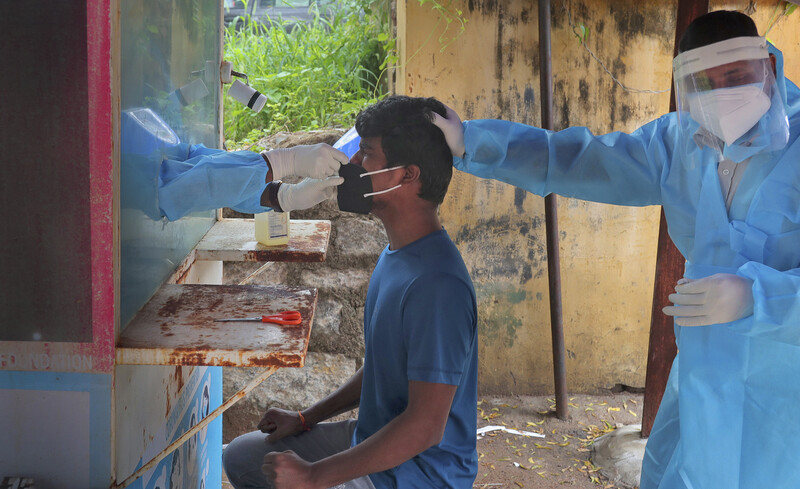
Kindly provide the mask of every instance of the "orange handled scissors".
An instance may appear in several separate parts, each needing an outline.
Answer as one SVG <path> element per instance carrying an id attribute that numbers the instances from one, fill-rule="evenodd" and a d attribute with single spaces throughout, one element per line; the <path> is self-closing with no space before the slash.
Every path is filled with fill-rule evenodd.
<path id="1" fill-rule="evenodd" d="M 272 315 L 267 315 L 245 318 L 236 318 L 216 319 L 217 322 L 255 321 L 272 323 L 284 325 L 297 325 L 301 323 L 301 314 L 297 311 L 285 311 Z"/>

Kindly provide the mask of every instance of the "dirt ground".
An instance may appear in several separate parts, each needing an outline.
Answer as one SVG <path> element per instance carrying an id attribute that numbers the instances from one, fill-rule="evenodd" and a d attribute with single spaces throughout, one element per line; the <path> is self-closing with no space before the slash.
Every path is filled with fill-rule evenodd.
<path id="1" fill-rule="evenodd" d="M 577 395 L 569 397 L 569 419 L 562 421 L 556 417 L 554 399 L 546 396 L 485 397 L 478 404 L 479 413 L 478 426 L 501 425 L 518 430 L 544 434 L 546 438 L 536 438 L 497 431 L 489 433 L 477 442 L 480 469 L 473 488 L 515 488 L 546 489 L 566 487 L 580 489 L 614 489 L 618 487 L 603 478 L 589 460 L 591 440 L 613 429 L 616 425 L 639 424 L 641 420 L 643 395 L 623 392 L 599 396 Z"/>
<path id="2" fill-rule="evenodd" d="M 637 393 L 621 392 L 602 395 L 574 395 L 569 398 L 569 419 L 562 421 L 556 417 L 554 398 L 546 396 L 483 396 L 478 402 L 478 427 L 501 426 L 516 430 L 544 434 L 545 438 L 511 434 L 501 431 L 491 431 L 478 440 L 479 470 L 473 489 L 549 489 L 565 487 L 579 489 L 626 489 L 605 480 L 589 459 L 592 440 L 618 425 L 641 424 L 643 396 Z M 223 476 L 222 489 L 232 489 Z"/>

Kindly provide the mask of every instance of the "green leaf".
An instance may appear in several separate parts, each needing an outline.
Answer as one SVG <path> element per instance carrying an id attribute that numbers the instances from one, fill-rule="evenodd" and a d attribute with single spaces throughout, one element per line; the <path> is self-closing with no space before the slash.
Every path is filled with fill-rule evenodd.
<path id="1" fill-rule="evenodd" d="M 315 14 L 311 21 L 287 32 L 276 22 L 266 34 L 255 27 L 252 21 L 243 29 L 225 28 L 225 59 L 230 60 L 237 70 L 248 74 L 251 86 L 267 96 L 267 105 L 258 115 L 229 97 L 223 97 L 225 139 L 242 140 L 256 128 L 271 133 L 281 130 L 295 131 L 323 126 L 351 126 L 356 115 L 364 106 L 385 94 L 386 60 L 391 58 L 396 63 L 395 40 L 389 35 L 389 27 L 381 10 L 381 3 L 374 0 L 344 0 L 341 8 L 335 9 L 332 18 Z M 370 4 L 373 15 L 352 15 L 352 10 Z"/>

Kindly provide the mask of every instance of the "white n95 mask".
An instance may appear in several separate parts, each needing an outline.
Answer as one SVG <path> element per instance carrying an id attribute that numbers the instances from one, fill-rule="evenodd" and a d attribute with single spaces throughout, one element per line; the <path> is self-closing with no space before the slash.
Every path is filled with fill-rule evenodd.
<path id="1" fill-rule="evenodd" d="M 723 140 L 725 144 L 729 146 L 733 144 L 756 124 L 769 110 L 771 103 L 769 98 L 764 92 L 760 83 L 735 87 L 710 90 L 693 94 L 689 98 L 689 107 L 691 117 L 711 133 Z"/>

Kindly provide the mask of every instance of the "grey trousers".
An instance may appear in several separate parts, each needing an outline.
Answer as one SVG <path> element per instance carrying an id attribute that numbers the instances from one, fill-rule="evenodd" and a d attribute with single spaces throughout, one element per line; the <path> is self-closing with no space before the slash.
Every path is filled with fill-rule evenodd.
<path id="1" fill-rule="evenodd" d="M 259 431 L 251 432 L 236 438 L 223 451 L 223 467 L 230 482 L 237 489 L 271 489 L 272 485 L 261 471 L 264 456 L 268 453 L 291 450 L 304 460 L 314 462 L 350 448 L 352 435 L 356 425 L 355 419 L 339 422 L 318 424 L 310 431 L 282 439 L 273 444 L 266 441 L 267 435 Z M 368 476 L 364 476 L 337 486 L 333 489 L 375 489 Z"/>

